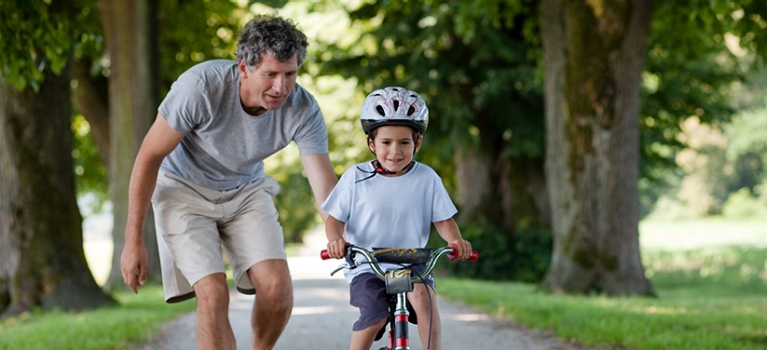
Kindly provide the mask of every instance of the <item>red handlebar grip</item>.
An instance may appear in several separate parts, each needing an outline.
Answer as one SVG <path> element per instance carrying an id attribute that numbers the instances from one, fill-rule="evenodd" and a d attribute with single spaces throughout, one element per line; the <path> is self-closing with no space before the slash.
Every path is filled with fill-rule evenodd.
<path id="1" fill-rule="evenodd" d="M 457 252 L 458 254 L 458 247 L 454 244 L 450 244 L 449 247 L 452 248 L 452 252 L 447 254 L 447 256 L 450 260 L 454 260 L 456 257 Z M 478 260 L 478 252 L 473 250 L 471 255 L 467 260 L 467 261 L 474 262 Z"/>
<path id="2" fill-rule="evenodd" d="M 320 251 L 320 256 L 322 260 L 327 260 L 331 259 L 331 258 L 326 248 Z M 351 243 L 347 242 L 346 241 L 345 246 L 348 249 L 349 246 L 351 246 Z"/>
<path id="3" fill-rule="evenodd" d="M 468 260 L 468 261 L 472 262 L 476 262 L 478 259 L 479 255 L 477 251 L 472 251 L 472 253 Z"/>

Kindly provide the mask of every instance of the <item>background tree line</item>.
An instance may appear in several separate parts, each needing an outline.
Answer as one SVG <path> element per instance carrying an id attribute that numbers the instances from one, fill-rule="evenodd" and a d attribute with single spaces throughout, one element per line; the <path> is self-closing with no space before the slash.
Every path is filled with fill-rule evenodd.
<path id="1" fill-rule="evenodd" d="M 679 139 L 688 120 L 730 133 L 745 133 L 750 128 L 728 123 L 736 111 L 762 105 L 762 99 L 751 92 L 762 83 L 755 77 L 764 53 L 766 6 L 756 1 L 680 2 L 625 1 L 601 2 L 554 0 L 541 2 L 524 0 L 457 2 L 435 0 L 426 3 L 387 1 L 341 4 L 331 1 L 308 3 L 275 2 L 264 4 L 285 10 L 310 32 L 312 54 L 302 70 L 302 83 L 313 85 L 329 122 L 332 158 L 338 173 L 355 162 L 370 159 L 357 126 L 358 107 L 366 93 L 383 86 L 398 85 L 419 91 L 427 100 L 432 118 L 419 159 L 439 171 L 459 206 L 462 230 L 483 254 L 483 263 L 459 272 L 476 277 L 540 282 L 544 290 L 652 295 L 639 256 L 637 223 L 680 177 L 676 156 L 690 150 L 690 140 Z M 70 0 L 18 1 L 0 3 L 2 79 L 0 165 L 0 309 L 11 315 L 36 306 L 74 308 L 93 307 L 113 302 L 92 280 L 82 250 L 81 218 L 76 203 L 76 193 L 94 192 L 113 202 L 115 255 L 107 290 L 123 285 L 118 269 L 127 200 L 127 186 L 135 152 L 156 113 L 156 106 L 180 73 L 200 60 L 233 57 L 238 30 L 253 11 L 272 11 L 263 4 L 226 2 Z M 287 153 L 271 161 L 267 170 L 283 185 L 277 200 L 287 241 L 296 241 L 318 222 L 299 163 Z M 725 158 L 739 169 L 727 192 L 742 184 L 754 196 L 764 180 L 764 141 L 754 133 L 727 150 Z M 336 37 L 309 25 L 323 15 L 348 26 Z M 148 244 L 154 241 L 151 222 L 146 229 Z"/>

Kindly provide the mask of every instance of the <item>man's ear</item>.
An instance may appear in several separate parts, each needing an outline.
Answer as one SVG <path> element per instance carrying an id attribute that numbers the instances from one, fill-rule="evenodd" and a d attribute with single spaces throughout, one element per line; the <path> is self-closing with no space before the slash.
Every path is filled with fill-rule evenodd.
<path id="1" fill-rule="evenodd" d="M 238 60 L 238 70 L 242 78 L 247 78 L 247 73 L 248 75 L 249 71 L 246 64 L 241 60 Z"/>

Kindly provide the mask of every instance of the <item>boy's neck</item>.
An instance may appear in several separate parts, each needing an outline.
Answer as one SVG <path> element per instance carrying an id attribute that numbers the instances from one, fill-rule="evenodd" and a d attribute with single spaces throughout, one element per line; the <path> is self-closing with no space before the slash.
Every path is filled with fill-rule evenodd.
<path id="1" fill-rule="evenodd" d="M 402 169 L 396 172 L 393 172 L 382 168 L 379 161 L 375 159 L 372 164 L 375 169 L 375 172 L 381 175 L 391 177 L 396 177 L 404 175 L 412 169 L 415 163 L 413 159 Z"/>

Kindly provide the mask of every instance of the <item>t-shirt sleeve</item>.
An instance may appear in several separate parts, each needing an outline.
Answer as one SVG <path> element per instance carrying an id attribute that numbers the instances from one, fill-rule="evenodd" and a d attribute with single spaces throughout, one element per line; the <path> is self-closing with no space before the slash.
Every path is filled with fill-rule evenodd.
<path id="1" fill-rule="evenodd" d="M 314 98 L 307 93 L 306 95 L 307 103 L 305 110 L 306 116 L 296 132 L 294 139 L 299 149 L 300 155 L 309 155 L 324 154 L 328 153 L 328 133 L 323 114 L 318 104 Z"/>
<path id="2" fill-rule="evenodd" d="M 341 177 L 331 193 L 326 199 L 321 206 L 326 212 L 334 218 L 342 222 L 348 222 L 350 216 L 353 198 L 355 176 L 353 171 L 346 171 Z"/>
<path id="3" fill-rule="evenodd" d="M 432 217 L 432 222 L 437 222 L 449 219 L 453 217 L 457 213 L 457 209 L 451 199 L 447 191 L 442 182 L 442 178 L 435 174 L 432 181 L 433 194 Z"/>
<path id="4" fill-rule="evenodd" d="M 198 79 L 195 75 L 188 73 L 184 73 L 173 83 L 169 92 L 160 105 L 157 112 L 165 119 L 173 130 L 182 133 L 188 133 L 203 122 L 202 118 L 211 113 L 206 113 L 206 102 L 208 97 L 205 91 L 203 82 Z"/>

